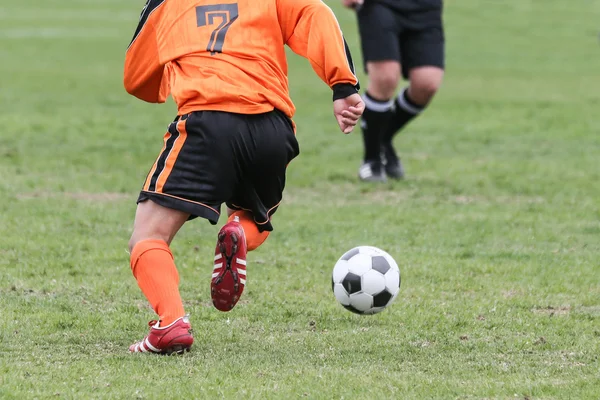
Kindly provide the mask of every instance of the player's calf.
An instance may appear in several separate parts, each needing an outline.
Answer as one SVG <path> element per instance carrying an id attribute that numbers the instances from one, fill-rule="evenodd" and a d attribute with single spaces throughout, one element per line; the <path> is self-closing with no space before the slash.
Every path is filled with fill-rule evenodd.
<path id="1" fill-rule="evenodd" d="M 244 211 L 240 210 L 236 211 L 231 210 L 232 212 L 228 219 L 228 222 L 234 221 L 236 217 L 238 222 L 240 223 L 244 231 L 245 237 L 246 237 L 247 251 L 252 251 L 262 245 L 266 240 L 270 233 L 269 231 L 259 231 L 258 227 L 254 221 L 252 213 L 248 211 Z"/>

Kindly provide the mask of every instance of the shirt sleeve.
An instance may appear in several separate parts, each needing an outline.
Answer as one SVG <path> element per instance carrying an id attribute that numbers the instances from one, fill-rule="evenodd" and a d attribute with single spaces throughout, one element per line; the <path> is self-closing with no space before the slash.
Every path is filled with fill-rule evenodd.
<path id="1" fill-rule="evenodd" d="M 320 0 L 277 0 L 277 6 L 278 16 L 285 42 L 294 52 L 308 59 L 317 75 L 334 90 L 334 99 L 343 98 L 358 92 L 359 82 L 355 74 L 352 58 L 337 20 L 332 10 Z"/>
<path id="2" fill-rule="evenodd" d="M 153 103 L 164 103 L 169 95 L 168 73 L 164 63 L 161 63 L 156 28 L 156 24 L 164 10 L 164 0 L 148 0 L 142 12 L 139 23 L 133 38 L 126 52 L 124 72 L 124 86 L 128 93 L 142 100 Z"/>

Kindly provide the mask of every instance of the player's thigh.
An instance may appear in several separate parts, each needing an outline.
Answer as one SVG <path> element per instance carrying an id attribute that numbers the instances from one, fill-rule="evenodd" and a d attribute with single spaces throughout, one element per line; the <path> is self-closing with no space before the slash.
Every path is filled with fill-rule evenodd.
<path id="1" fill-rule="evenodd" d="M 137 207 L 134 223 L 134 227 L 129 246 L 130 252 L 139 241 L 149 239 L 156 239 L 163 240 L 169 244 L 181 227 L 189 217 L 188 213 L 159 205 L 151 200 L 147 200 L 139 203 Z"/>
<path id="2" fill-rule="evenodd" d="M 398 23 L 396 14 L 393 10 L 386 6 L 375 2 L 367 1 L 357 14 L 363 60 L 366 69 L 369 62 L 386 61 L 400 61 L 400 45 L 399 41 L 400 27 Z"/>
<path id="3" fill-rule="evenodd" d="M 254 219 L 260 230 L 272 230 L 270 219 L 277 209 L 282 199 L 282 194 L 285 187 L 287 165 L 300 153 L 291 120 L 278 110 L 270 113 L 249 117 L 250 135 L 247 147 L 252 153 L 244 167 L 243 181 L 227 204 L 229 208 L 247 210 L 252 212 Z"/>
<path id="4" fill-rule="evenodd" d="M 219 219 L 221 205 L 231 196 L 240 178 L 239 155 L 235 154 L 233 143 L 235 136 L 246 128 L 240 115 L 222 112 L 203 111 L 186 114 L 171 124 L 164 140 L 163 149 L 150 171 L 138 199 L 138 203 L 150 200 L 164 207 L 171 208 L 189 214 L 190 218 L 203 217 L 215 225 Z"/>

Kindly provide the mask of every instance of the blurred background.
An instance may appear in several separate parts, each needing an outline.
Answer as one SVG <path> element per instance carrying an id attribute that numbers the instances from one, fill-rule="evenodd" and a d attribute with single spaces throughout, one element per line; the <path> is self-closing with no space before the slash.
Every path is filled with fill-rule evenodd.
<path id="1" fill-rule="evenodd" d="M 356 174 L 363 154 L 360 131 L 344 137 L 332 117 L 330 90 L 313 73 L 307 61 L 289 53 L 289 75 L 301 154 L 290 166 L 284 202 L 274 220 L 276 230 L 265 247 L 252 254 L 251 283 L 236 314 L 217 314 L 209 304 L 208 280 L 216 228 L 201 220 L 186 225 L 173 246 L 182 279 L 182 292 L 202 340 L 190 357 L 175 361 L 124 357 L 127 344 L 145 331 L 144 321 L 153 317 L 130 274 L 126 250 L 139 189 L 162 144 L 162 134 L 177 112 L 173 103 L 152 106 L 127 95 L 122 86 L 123 60 L 143 3 L 117 0 L 3 0 L 0 6 L 0 264 L 0 309 L 5 320 L 0 335 L 0 398 L 19 398 L 52 396 L 154 398 L 159 395 L 213 398 L 240 395 L 250 398 L 291 395 L 313 398 L 338 398 L 361 395 L 390 398 L 598 398 L 600 302 L 600 2 L 596 0 L 448 0 L 444 12 L 447 46 L 447 67 L 443 86 L 426 112 L 395 139 L 406 169 L 406 180 L 379 185 L 359 184 Z M 334 302 L 329 279 L 335 260 L 349 248 L 361 244 L 382 247 L 397 259 L 403 275 L 402 290 L 396 304 L 376 318 L 366 319 L 351 315 Z M 330 0 L 358 65 L 361 59 L 355 14 Z"/>

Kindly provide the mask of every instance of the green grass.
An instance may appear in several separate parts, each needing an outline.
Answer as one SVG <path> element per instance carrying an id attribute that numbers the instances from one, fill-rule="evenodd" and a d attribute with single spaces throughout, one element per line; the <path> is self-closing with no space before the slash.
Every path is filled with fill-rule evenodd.
<path id="1" fill-rule="evenodd" d="M 0 313 L 0 398 L 163 398 L 470 399 L 600 399 L 600 46 L 598 40 L 599 1 L 467 0 L 446 2 L 448 65 L 444 86 L 429 110 L 397 139 L 407 171 L 406 181 L 375 186 L 358 184 L 355 178 L 362 150 L 359 132 L 343 137 L 331 116 L 330 91 L 315 77 L 306 61 L 290 55 L 290 78 L 302 155 L 290 165 L 284 203 L 274 219 L 276 230 L 264 246 L 250 255 L 249 285 L 241 303 L 229 314 L 217 312 L 210 304 L 208 287 L 216 228 L 202 220 L 187 224 L 172 246 L 182 279 L 182 293 L 198 339 L 191 354 L 173 358 L 126 354 L 127 345 L 146 334 L 145 322 L 153 317 L 130 272 L 126 252 L 137 192 L 161 145 L 162 132 L 175 113 L 174 104 L 154 107 L 126 95 L 121 85 L 124 50 L 136 25 L 140 2 L 69 0 L 25 0 L 0 5 L 0 194 Z M 336 304 L 330 288 L 330 274 L 335 261 L 346 249 L 362 244 L 381 247 L 395 256 L 401 268 L 404 286 L 394 306 L 371 318 L 355 316 Z M 360 55 L 353 14 L 333 5 L 357 60 Z"/>

